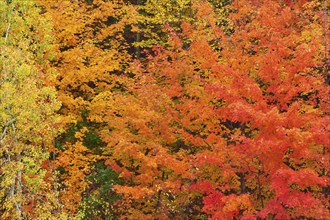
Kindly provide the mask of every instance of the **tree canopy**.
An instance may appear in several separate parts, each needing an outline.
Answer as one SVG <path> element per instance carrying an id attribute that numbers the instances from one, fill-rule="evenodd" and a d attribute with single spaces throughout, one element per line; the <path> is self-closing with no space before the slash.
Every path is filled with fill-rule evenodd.
<path id="1" fill-rule="evenodd" d="M 330 128 L 329 93 L 329 22 L 327 1 L 319 0 L 280 1 L 276 0 L 177 0 L 62 0 L 0 0 L 0 72 L 0 118 L 0 219 L 326 219 L 329 215 L 329 132 Z"/>

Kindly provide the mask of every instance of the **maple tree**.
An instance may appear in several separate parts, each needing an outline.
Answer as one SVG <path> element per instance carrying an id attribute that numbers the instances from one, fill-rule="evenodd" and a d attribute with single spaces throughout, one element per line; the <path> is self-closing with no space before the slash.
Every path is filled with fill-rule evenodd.
<path id="1" fill-rule="evenodd" d="M 40 2 L 48 15 L 52 17 L 57 55 L 52 65 L 59 73 L 57 79 L 58 99 L 63 103 L 59 113 L 66 117 L 67 131 L 58 137 L 56 154 L 58 167 L 61 173 L 60 177 L 61 183 L 60 199 L 64 205 L 64 212 L 74 216 L 81 210 L 88 216 L 100 217 L 109 212 L 105 209 L 94 211 L 88 206 L 105 207 L 109 208 L 114 202 L 103 198 L 109 197 L 103 189 L 112 187 L 107 185 L 110 180 L 103 182 L 95 179 L 87 180 L 93 177 L 101 178 L 95 172 L 111 172 L 104 165 L 103 147 L 106 145 L 100 140 L 99 135 L 100 126 L 105 123 L 100 107 L 104 105 L 104 98 L 108 99 L 116 93 L 124 92 L 128 75 L 125 71 L 131 58 L 128 52 L 129 46 L 124 37 L 126 27 L 132 22 L 127 15 L 134 17 L 135 10 L 123 1 L 52 1 L 44 0 Z"/>
<path id="2" fill-rule="evenodd" d="M 281 219 L 304 217 L 311 218 L 325 217 L 329 214 L 326 194 L 325 190 L 329 180 L 326 170 L 328 158 L 328 127 L 329 117 L 327 113 L 329 88 L 324 82 L 326 77 L 321 73 L 324 55 L 323 35 L 324 31 L 320 3 L 316 1 L 294 3 L 286 5 L 274 0 L 272 5 L 262 1 L 237 1 L 232 4 L 231 18 L 234 25 L 233 33 L 228 35 L 216 27 L 216 17 L 212 12 L 212 7 L 206 2 L 196 6 L 200 22 L 191 24 L 187 22 L 182 24 L 182 34 L 168 27 L 171 34 L 168 48 L 155 47 L 156 56 L 151 55 L 145 66 L 135 65 L 139 87 L 136 91 L 140 100 L 146 97 L 143 107 L 149 107 L 152 99 L 156 100 L 155 111 L 166 110 L 161 117 L 165 122 L 145 122 L 145 116 L 137 116 L 138 123 L 134 127 L 135 136 L 151 133 L 161 138 L 152 137 L 145 140 L 158 140 L 151 150 L 145 149 L 148 144 L 144 143 L 142 148 L 137 140 L 125 147 L 121 142 L 113 143 L 113 156 L 122 168 L 128 169 L 129 185 L 116 188 L 125 195 L 133 198 L 132 209 L 132 216 L 149 217 L 159 213 L 159 218 L 179 216 L 187 217 L 189 212 L 200 209 L 214 219 L 270 217 Z M 214 50 L 211 43 L 217 40 L 221 42 L 218 50 Z M 156 166 L 160 170 L 166 169 L 161 177 L 155 173 Z M 125 122 L 132 114 L 121 114 Z M 130 135 L 126 134 L 122 137 L 113 139 L 125 140 Z M 136 115 L 141 108 L 133 106 Z M 171 164 L 164 163 L 161 158 L 165 158 Z M 112 137 L 112 132 L 107 132 L 106 137 Z M 145 126 L 149 124 L 159 125 L 157 127 Z M 144 177 L 144 182 L 140 181 L 140 176 Z M 193 204 L 200 206 L 192 208 Z M 144 171 L 149 166 L 149 171 Z M 172 183 L 169 187 L 168 180 Z"/>

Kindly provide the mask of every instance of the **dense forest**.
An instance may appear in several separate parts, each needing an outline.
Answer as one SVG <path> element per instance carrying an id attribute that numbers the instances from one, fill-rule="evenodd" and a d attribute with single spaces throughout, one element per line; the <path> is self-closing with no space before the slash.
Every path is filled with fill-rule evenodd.
<path id="1" fill-rule="evenodd" d="M 46 219 L 88 219 L 92 220 L 121 219 L 179 219 L 183 220 L 200 219 L 228 220 L 233 219 L 329 219 L 330 139 L 329 11 L 330 5 L 327 0 L 0 0 L 0 220 Z"/>

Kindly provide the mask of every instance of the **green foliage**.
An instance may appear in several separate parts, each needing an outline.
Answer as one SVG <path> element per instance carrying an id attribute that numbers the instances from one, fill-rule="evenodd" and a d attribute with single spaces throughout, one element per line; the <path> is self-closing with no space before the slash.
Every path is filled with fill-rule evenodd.
<path id="1" fill-rule="evenodd" d="M 118 219 L 121 213 L 116 209 L 116 203 L 122 198 L 114 192 L 113 186 L 119 184 L 123 184 L 123 181 L 119 178 L 119 174 L 112 170 L 108 167 L 104 165 L 104 163 L 100 161 L 95 164 L 94 165 L 93 173 L 86 177 L 86 181 L 90 183 L 89 187 L 84 194 L 84 198 L 82 202 L 81 209 L 84 214 L 84 219 L 93 219 L 97 218 L 102 219 Z"/>
<path id="2" fill-rule="evenodd" d="M 89 129 L 82 134 L 84 134 L 82 138 L 83 144 L 83 145 L 87 147 L 88 149 L 93 150 L 97 153 L 101 153 L 102 149 L 105 145 L 105 144 L 99 137 L 97 132 L 93 126 L 86 122 L 78 122 L 73 124 L 72 124 L 68 127 L 67 131 L 60 136 L 57 140 L 57 148 L 63 150 L 62 145 L 67 141 L 73 143 L 77 142 L 80 139 L 76 137 L 75 138 L 75 134 L 84 128 L 88 128 Z"/>

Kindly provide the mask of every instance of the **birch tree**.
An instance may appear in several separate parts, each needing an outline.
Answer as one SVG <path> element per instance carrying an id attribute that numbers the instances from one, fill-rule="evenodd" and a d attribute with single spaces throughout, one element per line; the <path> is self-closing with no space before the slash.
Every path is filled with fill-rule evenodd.
<path id="1" fill-rule="evenodd" d="M 49 68 L 48 61 L 51 57 L 51 38 L 49 34 L 50 29 L 49 22 L 44 18 L 40 16 L 40 10 L 33 1 L 22 1 L 16 0 L 8 1 L 0 0 L 0 29 L 1 33 L 0 46 L 0 129 L 0 219 L 51 219 L 55 215 L 58 205 L 53 184 L 45 181 L 46 170 L 41 167 L 49 157 L 49 151 L 52 145 L 52 137 L 54 133 L 53 125 L 57 119 L 54 113 L 61 105 L 56 99 L 55 89 L 52 85 L 55 76 L 53 71 Z"/>

